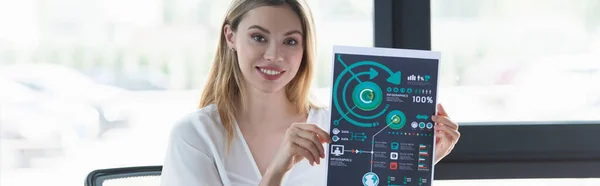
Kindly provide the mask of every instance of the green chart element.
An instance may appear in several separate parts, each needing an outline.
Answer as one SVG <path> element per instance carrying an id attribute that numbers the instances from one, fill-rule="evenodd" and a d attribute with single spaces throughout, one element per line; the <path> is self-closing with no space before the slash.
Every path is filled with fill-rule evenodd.
<path id="1" fill-rule="evenodd" d="M 351 108 L 350 107 L 348 103 L 347 99 L 342 99 L 343 104 L 346 109 L 350 108 L 348 112 L 346 114 L 350 113 L 354 116 L 360 119 L 369 120 L 375 119 L 383 115 L 387 110 L 389 106 L 389 104 L 385 106 L 385 108 L 378 113 L 374 114 L 375 115 L 366 116 L 360 115 L 354 112 L 354 109 L 358 107 L 359 106 L 355 104 L 355 106 Z M 373 70 L 369 71 L 371 72 L 361 72 L 357 74 L 353 75 L 351 79 L 364 75 L 368 75 L 373 78 Z M 347 95 L 348 86 L 349 86 L 352 81 L 347 81 L 342 89 L 342 95 Z M 366 127 L 378 126 L 378 123 L 367 123 Z M 363 124 L 352 123 L 358 126 Z"/>
<path id="2" fill-rule="evenodd" d="M 362 110 L 367 111 L 373 110 L 379 107 L 383 98 L 383 94 L 379 85 L 372 82 L 364 82 L 359 79 L 358 76 L 365 75 L 369 75 L 369 79 L 373 79 L 379 75 L 379 73 L 371 67 L 368 71 L 355 74 L 351 69 L 361 66 L 371 66 L 381 68 L 390 75 L 385 81 L 397 85 L 401 84 L 401 71 L 393 72 L 385 66 L 377 62 L 371 61 L 363 61 L 355 63 L 349 66 L 346 65 L 341 58 L 341 55 L 337 55 L 337 59 L 345 68 L 338 76 L 333 86 L 333 94 L 338 96 L 338 91 L 342 78 L 346 73 L 350 73 L 351 77 L 342 88 L 343 96 L 347 95 L 346 91 L 352 79 L 355 79 L 359 85 L 353 90 L 352 99 L 355 105 L 354 107 L 350 108 L 344 97 L 342 100 L 347 112 L 343 111 L 340 104 L 337 96 L 333 96 L 333 101 L 337 111 L 341 114 L 342 118 L 333 121 L 335 125 L 339 125 L 339 121 L 343 119 L 346 120 L 354 125 L 361 127 L 371 127 L 378 126 L 379 122 L 360 122 L 348 117 L 349 114 L 360 119 L 373 119 L 379 117 L 385 113 L 389 107 L 387 104 L 384 109 L 380 112 L 370 116 L 362 116 L 353 111 L 357 107 Z"/>
<path id="3" fill-rule="evenodd" d="M 401 111 L 397 110 L 393 110 L 387 114 L 386 119 L 386 123 L 388 123 L 389 127 L 395 130 L 398 130 L 402 128 L 406 123 L 406 118 L 405 114 Z"/>
<path id="4" fill-rule="evenodd" d="M 363 82 L 357 85 L 354 89 L 352 95 L 352 99 L 354 104 L 360 109 L 366 111 L 370 111 L 376 109 L 381 103 L 383 99 L 383 94 L 381 89 L 378 85 L 373 82 L 367 81 L 369 82 Z"/>

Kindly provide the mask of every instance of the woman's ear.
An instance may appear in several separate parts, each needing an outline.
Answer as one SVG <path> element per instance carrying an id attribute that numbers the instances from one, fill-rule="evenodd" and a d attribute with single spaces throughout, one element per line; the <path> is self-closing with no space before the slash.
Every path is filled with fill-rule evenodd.
<path id="1" fill-rule="evenodd" d="M 235 32 L 232 30 L 231 25 L 228 24 L 224 26 L 224 33 L 227 44 L 229 49 L 232 50 L 236 50 L 235 45 Z"/>

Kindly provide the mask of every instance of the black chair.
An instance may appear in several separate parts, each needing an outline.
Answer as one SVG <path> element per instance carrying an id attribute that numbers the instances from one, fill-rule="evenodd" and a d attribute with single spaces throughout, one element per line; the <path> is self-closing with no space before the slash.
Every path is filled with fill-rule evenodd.
<path id="1" fill-rule="evenodd" d="M 149 186 L 153 185 L 160 186 L 160 177 L 162 170 L 162 166 L 143 166 L 141 167 L 129 167 L 109 169 L 103 169 L 95 170 L 89 173 L 86 178 L 85 186 L 135 186 L 140 185 Z"/>

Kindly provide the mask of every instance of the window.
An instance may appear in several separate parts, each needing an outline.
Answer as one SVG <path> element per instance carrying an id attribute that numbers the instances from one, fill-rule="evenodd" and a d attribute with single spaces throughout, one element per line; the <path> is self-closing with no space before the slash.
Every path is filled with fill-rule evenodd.
<path id="1" fill-rule="evenodd" d="M 594 132 L 600 130 L 600 122 L 592 106 L 587 110 L 574 114 L 568 113 L 584 99 L 588 99 L 586 106 L 594 105 L 594 89 L 600 80 L 591 75 L 597 68 L 590 60 L 598 57 L 598 24 L 592 21 L 598 17 L 594 10 L 598 8 L 596 1 L 573 1 L 568 3 L 556 1 L 534 1 L 528 2 L 506 1 L 406 1 L 376 0 L 375 5 L 375 46 L 441 51 L 442 55 L 442 76 L 439 96 L 441 102 L 445 104 L 452 117 L 461 125 L 461 138 L 451 154 L 435 166 L 435 178 L 440 185 L 528 185 L 532 183 L 543 185 L 585 184 L 597 182 L 600 160 L 600 147 L 594 143 L 600 139 Z M 569 102 L 568 108 L 561 108 L 562 100 L 553 100 L 554 105 L 538 105 L 550 88 L 559 89 L 560 86 L 581 88 L 582 92 L 563 94 L 554 99 L 571 98 L 576 101 Z M 528 62 L 533 58 L 561 60 L 566 64 L 541 65 L 546 71 L 536 70 L 540 63 Z M 552 116 L 536 114 L 529 116 L 511 110 L 528 111 L 532 108 L 549 112 L 566 111 Z M 538 27 L 571 30 L 559 33 L 540 32 Z M 507 104 L 532 99 L 530 108 L 518 108 L 522 104 Z M 543 20 L 547 17 L 570 28 L 557 27 Z M 514 88 L 545 91 L 538 96 Z M 521 70 L 534 71 L 535 75 L 515 73 Z M 522 25 L 522 21 L 532 21 L 530 25 Z M 566 85 L 562 77 L 573 81 Z M 562 85 L 550 83 L 552 81 L 562 81 Z M 497 72 L 508 68 L 511 73 Z M 510 59 L 519 61 L 499 62 Z M 554 77 L 542 74 L 558 74 Z M 474 48 L 489 48 L 484 50 Z M 583 35 L 572 34 L 577 32 Z"/>
<path id="2" fill-rule="evenodd" d="M 562 1 L 557 0 L 545 1 L 537 0 L 524 2 L 510 0 L 506 1 L 496 0 L 491 1 L 463 0 L 435 1 L 431 2 L 431 49 L 442 52 L 442 61 L 440 101 L 446 104 L 456 120 L 467 122 L 558 121 L 600 121 L 600 87 L 600 64 L 597 59 L 600 55 L 600 14 L 596 10 L 600 7 L 600 3 L 592 0 Z"/>
<path id="3" fill-rule="evenodd" d="M 592 142 L 598 140 L 595 134 L 585 131 L 598 129 L 600 118 L 600 93 L 597 85 L 600 81 L 600 64 L 597 59 L 600 55 L 600 14 L 596 11 L 600 6 L 598 2 L 590 0 L 564 1 L 533 1 L 495 0 L 491 1 L 457 0 L 444 1 L 432 0 L 430 5 L 431 15 L 431 49 L 442 53 L 440 101 L 446 105 L 453 118 L 462 124 L 463 137 L 452 154 L 436 167 L 436 176 L 451 180 L 438 181 L 439 185 L 594 185 L 599 183 L 597 176 L 586 173 L 597 171 L 581 167 L 598 163 L 597 151 Z"/>
<path id="4" fill-rule="evenodd" d="M 18 114 L 0 113 L 1 134 L 0 145 L 0 185 L 80 185 L 87 174 L 94 169 L 162 164 L 169 130 L 176 120 L 195 109 L 215 50 L 221 22 L 229 2 L 209 0 L 101 0 L 91 1 L 69 0 L 23 1 L 0 1 L 0 70 L 2 91 L 13 89 L 29 93 L 17 103 L 7 94 L 0 94 L 0 110 L 18 110 Z M 373 2 L 361 0 L 334 0 L 328 1 L 308 0 L 315 17 L 319 52 L 314 85 L 320 96 L 328 99 L 330 80 L 332 45 L 373 46 Z M 50 88 L 32 89 L 29 85 L 37 85 Z M 4 77 L 9 71 L 19 77 Z M 14 73 L 19 71 L 30 72 L 40 73 Z M 42 126 L 45 132 L 38 132 Z M 77 86 L 68 82 L 77 82 Z"/>

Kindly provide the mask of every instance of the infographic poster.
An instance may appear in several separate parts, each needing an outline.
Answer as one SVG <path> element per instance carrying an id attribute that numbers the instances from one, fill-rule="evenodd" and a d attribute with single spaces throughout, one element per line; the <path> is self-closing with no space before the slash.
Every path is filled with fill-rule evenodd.
<path id="1" fill-rule="evenodd" d="M 360 185 L 369 186 L 384 185 L 388 186 L 413 185 L 426 186 L 431 185 L 433 176 L 434 124 L 431 118 L 436 112 L 440 53 L 430 51 L 378 48 L 335 46 L 333 52 L 333 66 L 331 101 L 330 133 L 333 142 L 327 146 L 327 185 Z"/>

